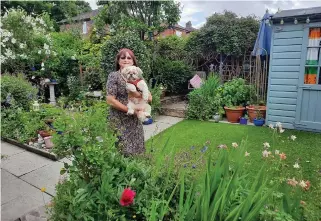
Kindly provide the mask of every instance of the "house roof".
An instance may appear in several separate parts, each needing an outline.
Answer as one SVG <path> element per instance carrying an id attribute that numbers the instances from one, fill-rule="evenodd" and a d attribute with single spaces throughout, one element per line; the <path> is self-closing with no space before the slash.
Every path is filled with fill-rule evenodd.
<path id="1" fill-rule="evenodd" d="M 272 16 L 272 20 L 274 19 L 278 19 L 292 17 L 297 17 L 306 16 L 304 17 L 316 15 L 318 14 L 321 15 L 321 7 L 313 7 L 311 8 L 296 9 L 290 10 L 284 10 L 279 12 Z"/>
<path id="2" fill-rule="evenodd" d="M 99 12 L 100 9 L 95 9 L 97 10 L 93 10 L 89 12 L 83 13 L 71 18 L 72 21 L 84 21 L 91 20 L 92 17 L 96 16 Z M 65 19 L 58 22 L 60 24 L 68 23 L 69 21 L 69 19 Z"/>
<path id="3" fill-rule="evenodd" d="M 175 23 L 174 28 L 186 31 L 187 32 L 191 32 L 196 30 L 198 30 L 192 27 L 190 28 L 182 26 L 178 24 L 176 24 Z"/>

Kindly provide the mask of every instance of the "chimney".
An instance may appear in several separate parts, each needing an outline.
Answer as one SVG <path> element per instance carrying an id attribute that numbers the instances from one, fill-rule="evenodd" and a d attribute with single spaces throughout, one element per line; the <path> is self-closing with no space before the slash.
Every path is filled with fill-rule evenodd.
<path id="1" fill-rule="evenodd" d="M 189 29 L 193 28 L 192 27 L 192 25 L 191 21 L 188 21 L 186 24 L 186 28 Z"/>

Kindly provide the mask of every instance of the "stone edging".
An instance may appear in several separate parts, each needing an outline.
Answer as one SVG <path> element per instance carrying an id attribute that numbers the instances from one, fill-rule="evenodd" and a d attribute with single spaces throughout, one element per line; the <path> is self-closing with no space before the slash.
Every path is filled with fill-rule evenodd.
<path id="1" fill-rule="evenodd" d="M 36 148 L 26 144 L 23 144 L 15 140 L 8 138 L 1 137 L 2 140 L 9 143 L 20 147 L 29 151 L 37 154 L 55 161 L 59 160 L 58 156 L 52 153 Z"/>

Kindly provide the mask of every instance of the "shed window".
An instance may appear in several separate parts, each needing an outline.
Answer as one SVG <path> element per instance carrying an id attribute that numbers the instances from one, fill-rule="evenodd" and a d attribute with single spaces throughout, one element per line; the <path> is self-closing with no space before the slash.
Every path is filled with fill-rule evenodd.
<path id="1" fill-rule="evenodd" d="M 321 84 L 321 73 L 320 75 L 321 69 L 321 58 L 320 54 L 321 44 L 321 28 L 310 28 L 309 32 L 309 36 L 307 54 L 306 64 L 305 67 L 304 84 Z"/>

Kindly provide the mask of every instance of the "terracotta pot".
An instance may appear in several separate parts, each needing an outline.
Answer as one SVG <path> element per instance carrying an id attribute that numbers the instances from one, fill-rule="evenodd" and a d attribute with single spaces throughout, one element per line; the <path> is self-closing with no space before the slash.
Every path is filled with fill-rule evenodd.
<path id="1" fill-rule="evenodd" d="M 250 122 L 254 122 L 253 121 L 257 116 L 256 110 L 260 110 L 261 113 L 263 118 L 265 119 L 266 117 L 266 106 L 261 106 L 251 105 L 246 107 L 248 114 Z"/>
<path id="2" fill-rule="evenodd" d="M 246 109 L 243 107 L 236 107 L 234 108 L 224 107 L 226 114 L 228 122 L 233 123 L 238 123 L 240 119 L 243 114 L 243 111 Z"/>
<path id="3" fill-rule="evenodd" d="M 43 138 L 51 136 L 51 133 L 49 131 L 41 130 L 37 132 L 39 133 L 38 134 Z"/>
<path id="4" fill-rule="evenodd" d="M 44 139 L 46 147 L 47 148 L 49 149 L 53 147 L 54 145 L 51 140 L 52 137 L 50 136 L 46 137 Z"/>

